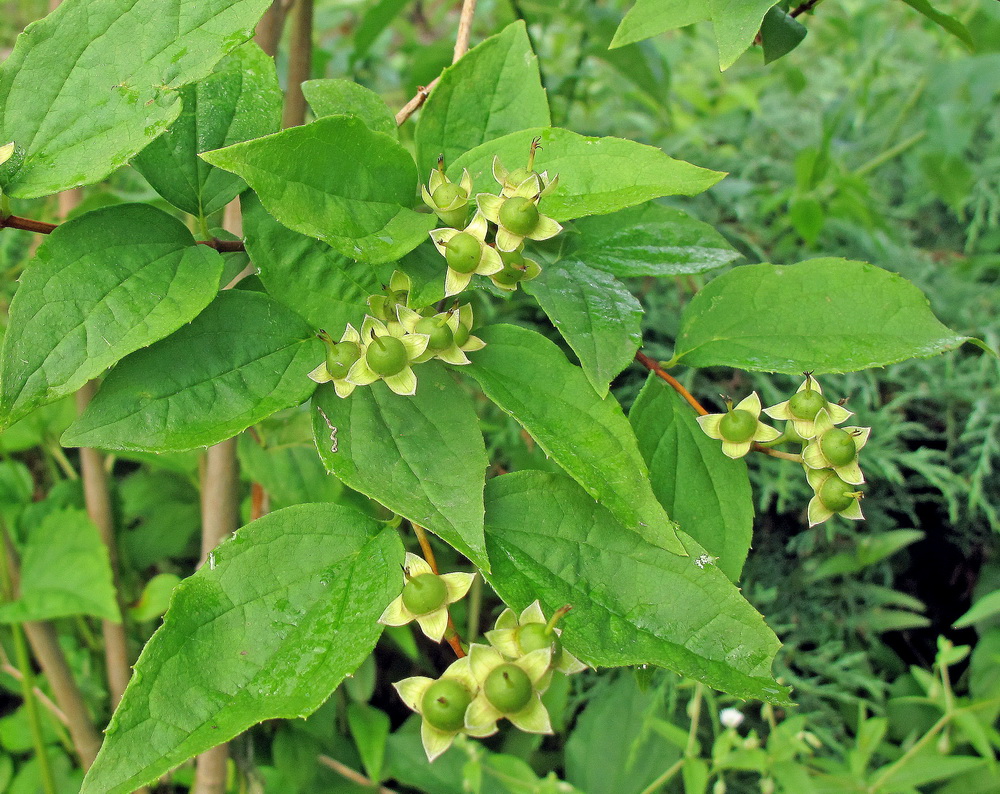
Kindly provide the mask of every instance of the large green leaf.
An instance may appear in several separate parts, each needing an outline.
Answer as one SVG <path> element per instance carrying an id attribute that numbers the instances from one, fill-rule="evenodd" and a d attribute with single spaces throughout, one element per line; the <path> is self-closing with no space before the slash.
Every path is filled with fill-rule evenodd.
<path id="1" fill-rule="evenodd" d="M 303 82 L 301 87 L 304 95 L 317 118 L 333 115 L 355 115 L 374 131 L 386 133 L 393 137 L 397 137 L 397 127 L 393 113 L 379 94 L 351 80 L 341 79 L 317 79 Z"/>
<path id="2" fill-rule="evenodd" d="M 707 0 L 711 14 L 719 51 L 720 68 L 724 70 L 733 64 L 751 45 L 760 30 L 763 19 L 768 10 L 777 4 L 778 0 Z"/>
<path id="3" fill-rule="evenodd" d="M 667 276 L 702 273 L 728 264 L 741 257 L 714 228 L 678 210 L 654 203 L 649 203 L 642 206 L 623 210 L 612 215 L 584 218 L 574 223 L 573 229 L 577 234 L 566 239 L 570 249 L 564 256 L 621 277 L 638 276 Z"/>
<path id="4" fill-rule="evenodd" d="M 63 445 L 160 452 L 180 451 L 213 444 L 231 437 L 273 413 L 306 400 L 316 386 L 306 375 L 323 359 L 323 346 L 303 319 L 264 294 L 233 290 L 223 293 L 191 323 L 164 340 L 123 360 L 109 375 L 85 412 L 62 436 Z"/>
<path id="5" fill-rule="evenodd" d="M 486 577 L 504 601 L 518 610 L 539 599 L 547 615 L 567 603 L 572 609 L 561 622 L 566 649 L 594 666 L 659 665 L 736 696 L 787 703 L 787 690 L 774 682 L 769 669 L 780 643 L 755 610 L 693 540 L 680 533 L 690 557 L 671 554 L 629 531 L 600 503 L 593 500 L 571 480 L 559 474 L 525 471 L 495 478 L 487 484 L 487 544 L 493 571 Z"/>
<path id="6" fill-rule="evenodd" d="M 278 511 L 248 525 L 214 551 L 207 564 L 176 588 L 163 624 L 143 650 L 127 690 L 106 731 L 104 744 L 84 783 L 81 794 L 116 794 L 132 791 L 194 755 L 227 740 L 264 719 L 304 717 L 320 706 L 345 676 L 353 672 L 370 653 L 380 633 L 379 615 L 401 589 L 403 549 L 396 532 L 347 507 L 314 503 Z"/>
<path id="7" fill-rule="evenodd" d="M 350 116 L 331 116 L 283 132 L 201 155 L 207 162 L 240 175 L 256 191 L 266 209 L 285 226 L 321 240 L 349 258 L 375 263 L 391 261 L 416 247 L 438 223 L 434 215 L 417 213 L 410 208 L 416 197 L 417 176 L 412 157 L 392 136 L 369 129 L 361 119 Z"/>
<path id="8" fill-rule="evenodd" d="M 19 598 L 0 606 L 0 622 L 40 621 L 76 615 L 89 615 L 120 623 L 121 617 L 116 599 L 108 553 L 97 528 L 84 510 L 68 509 L 50 513 L 31 529 L 26 543 L 21 550 Z"/>
<path id="9" fill-rule="evenodd" d="M 709 19 L 710 13 L 707 0 L 638 0 L 624 17 L 611 43 L 611 48 L 621 47 L 672 30 Z"/>
<path id="10" fill-rule="evenodd" d="M 0 140 L 17 144 L 17 154 L 0 169 L 0 185 L 8 195 L 25 198 L 46 195 L 74 186 L 97 182 L 132 158 L 171 124 L 181 110 L 180 87 L 207 75 L 222 57 L 252 36 L 255 24 L 271 0 L 86 0 L 64 0 L 54 12 L 22 33 L 0 71 Z"/>
<path id="11" fill-rule="evenodd" d="M 683 530 L 718 560 L 716 564 L 734 582 L 738 580 L 751 543 L 754 509 L 746 465 L 743 460 L 732 460 L 722 453 L 720 444 L 702 431 L 690 406 L 661 380 L 652 373 L 628 414 L 641 452 L 649 467 L 652 486 L 661 503 Z"/>
<path id="12" fill-rule="evenodd" d="M 193 236 L 180 221 L 147 204 L 124 204 L 97 210 L 64 223 L 52 233 L 38 251 L 36 260 L 24 272 L 10 309 L 10 326 L 3 343 L 0 408 L 6 425 L 40 405 L 73 392 L 126 355 L 159 340 L 191 320 L 208 305 L 217 292 L 224 259 L 207 246 L 195 246 Z"/>
<path id="13" fill-rule="evenodd" d="M 547 127 L 550 123 L 548 103 L 540 78 L 536 56 L 532 52 L 524 21 L 517 21 L 481 43 L 442 73 L 441 79 L 422 108 L 415 135 L 421 179 L 434 167 L 439 155 L 443 155 L 446 165 L 475 147 L 504 135 L 531 127 Z M 516 161 L 506 165 L 511 170 L 523 164 L 528 152 L 523 152 Z"/>
<path id="14" fill-rule="evenodd" d="M 280 129 L 283 96 L 279 85 L 274 63 L 256 44 L 251 43 L 241 48 L 220 63 L 213 75 L 181 90 L 183 110 L 171 127 L 138 155 L 133 163 L 159 194 L 180 209 L 196 216 L 204 217 L 221 209 L 246 188 L 245 182 L 233 174 L 214 168 L 197 156 L 201 153 L 271 134 Z"/>
<path id="15" fill-rule="evenodd" d="M 673 362 L 698 367 L 725 365 L 744 369 L 793 373 L 839 373 L 881 366 L 909 358 L 932 356 L 961 345 L 970 338 L 954 334 L 934 317 L 922 292 L 900 276 L 866 263 L 823 257 L 788 266 L 761 264 L 738 267 L 710 282 L 685 307 Z"/>
<path id="16" fill-rule="evenodd" d="M 395 395 L 382 381 L 355 390 L 351 396 L 341 399 L 329 385 L 318 388 L 313 401 L 313 416 L 316 444 L 325 466 L 348 486 L 369 496 L 395 512 L 437 534 L 482 568 L 489 568 L 483 538 L 483 488 L 488 459 L 472 401 L 438 362 L 427 362 L 414 368 L 418 381 L 416 396 Z"/>
<path id="17" fill-rule="evenodd" d="M 499 189 L 491 171 L 495 154 L 509 170 L 527 161 L 532 139 L 539 138 L 542 146 L 535 159 L 536 171 L 547 171 L 550 177 L 559 174 L 560 182 L 556 190 L 542 199 L 541 206 L 543 213 L 561 221 L 589 215 L 607 214 L 666 195 L 694 195 L 704 191 L 723 178 L 724 174 L 671 158 L 659 149 L 624 139 L 586 137 L 562 128 L 533 128 L 510 134 L 476 147 L 449 164 L 448 171 L 452 179 L 459 178 L 463 168 L 468 168 L 474 183 L 474 192 L 495 192 Z"/>
<path id="18" fill-rule="evenodd" d="M 937 10 L 928 0 L 902 0 L 908 5 L 960 40 L 971 51 L 975 51 L 975 43 L 970 33 L 963 23 L 956 17 Z"/>
<path id="19" fill-rule="evenodd" d="M 760 28 L 760 37 L 765 63 L 770 63 L 786 55 L 798 46 L 804 39 L 807 34 L 807 28 L 780 7 L 776 6 L 767 11 Z"/>
<path id="20" fill-rule="evenodd" d="M 291 230 L 276 221 L 262 206 L 254 194 L 248 191 L 241 198 L 246 247 L 269 294 L 299 314 L 317 329 L 325 329 L 338 340 L 348 322 L 359 328 L 368 309 L 366 300 L 369 295 L 381 292 L 384 283 L 380 274 L 371 265 L 354 261 L 339 253 L 324 242 Z"/>
<path id="21" fill-rule="evenodd" d="M 623 284 L 609 274 L 577 262 L 564 260 L 545 267 L 539 277 L 523 284 L 525 291 L 533 296 L 578 356 L 585 374 L 601 397 L 607 395 L 609 383 L 633 360 L 635 352 L 641 343 L 641 319 L 643 311 L 639 302 Z"/>
<path id="22" fill-rule="evenodd" d="M 493 402 L 512 416 L 536 439 L 537 443 L 595 499 L 600 501 L 629 529 L 674 554 L 685 554 L 672 522 L 652 492 L 648 478 L 648 472 L 631 429 L 616 400 L 610 394 L 601 399 L 580 369 L 570 364 L 556 345 L 536 332 L 510 325 L 497 325 L 476 332 L 488 344 L 472 356 L 473 364 L 466 368 Z"/>

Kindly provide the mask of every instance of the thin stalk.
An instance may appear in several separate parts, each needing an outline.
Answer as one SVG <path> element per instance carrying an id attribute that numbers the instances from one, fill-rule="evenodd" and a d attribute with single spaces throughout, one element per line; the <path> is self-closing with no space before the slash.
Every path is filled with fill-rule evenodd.
<path id="1" fill-rule="evenodd" d="M 34 690 L 34 678 L 30 657 L 21 625 L 17 623 L 11 624 L 17 668 L 20 674 L 22 689 L 22 696 L 28 719 L 35 755 L 38 761 L 42 787 L 46 794 L 57 794 L 43 732 L 41 719 Z M 11 601 L 15 596 L 10 557 L 7 551 L 7 544 L 3 542 L 0 546 L 2 561 L 0 573 L 4 601 Z"/>
<path id="2" fill-rule="evenodd" d="M 482 609 L 483 595 L 483 580 L 481 574 L 477 574 L 473 580 L 469 593 L 468 601 L 467 630 L 467 638 L 469 642 L 473 642 L 479 636 L 480 630 L 480 618 Z"/>
<path id="3" fill-rule="evenodd" d="M 275 57 L 283 30 L 285 18 L 285 12 L 283 0 L 273 0 L 272 4 L 262 17 L 256 28 L 255 41 L 268 56 Z"/>
<path id="4" fill-rule="evenodd" d="M 431 545 L 424 529 L 420 525 L 410 522 L 425 558 L 434 574 L 440 574 Z M 458 658 L 463 658 L 467 654 L 462 647 L 460 638 L 452 618 L 449 612 L 445 638 Z"/>
<path id="5" fill-rule="evenodd" d="M 926 130 L 921 130 L 908 138 L 883 152 L 870 160 L 858 168 L 853 172 L 855 176 L 864 176 L 882 165 L 898 156 L 914 146 L 926 137 L 927 133 Z"/>
<path id="6" fill-rule="evenodd" d="M 306 103 L 301 84 L 310 78 L 313 46 L 313 15 L 314 5 L 313 0 L 297 0 L 293 13 L 293 26 L 289 51 L 288 72 L 288 83 L 286 91 L 282 122 L 283 129 L 301 125 L 305 122 Z"/>

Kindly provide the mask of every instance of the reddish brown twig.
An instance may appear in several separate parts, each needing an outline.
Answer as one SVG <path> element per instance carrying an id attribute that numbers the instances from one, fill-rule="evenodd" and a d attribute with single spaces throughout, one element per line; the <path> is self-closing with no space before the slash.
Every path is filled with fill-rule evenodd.
<path id="1" fill-rule="evenodd" d="M 424 529 L 418 524 L 411 522 L 413 528 L 424 557 L 434 574 L 440 574 L 433 551 Z M 460 638 L 452 618 L 449 612 L 448 619 L 448 627 L 445 638 L 459 659 L 467 655 L 462 647 Z"/>
<path id="2" fill-rule="evenodd" d="M 638 350 L 635 355 L 635 359 L 644 366 L 659 377 L 664 380 L 676 391 L 701 415 L 705 415 L 709 413 L 700 403 L 680 382 L 668 373 L 654 360 L 644 354 Z"/>

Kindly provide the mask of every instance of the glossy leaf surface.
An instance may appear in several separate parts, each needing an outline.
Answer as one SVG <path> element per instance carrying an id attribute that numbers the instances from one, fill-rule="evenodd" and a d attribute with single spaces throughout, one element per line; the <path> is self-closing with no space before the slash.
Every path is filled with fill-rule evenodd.
<path id="1" fill-rule="evenodd" d="M 640 450 L 649 468 L 652 487 L 661 503 L 682 529 L 712 555 L 719 558 L 716 564 L 732 581 L 737 582 L 751 543 L 754 511 L 752 495 L 745 462 L 724 456 L 719 442 L 708 437 L 697 423 L 695 411 L 662 380 L 651 374 L 629 413 L 629 419 L 637 438 Z"/>
<path id="2" fill-rule="evenodd" d="M 488 459 L 472 401 L 437 361 L 428 362 L 413 367 L 418 383 L 415 396 L 397 396 L 381 381 L 357 389 L 347 398 L 339 398 L 331 386 L 321 386 L 315 394 L 312 406 L 316 445 L 327 468 L 350 487 L 373 498 L 391 510 L 432 531 L 483 568 L 488 566 L 483 539 L 483 486 Z"/>
<path id="3" fill-rule="evenodd" d="M 601 138 L 586 137 L 562 128 L 533 128 L 510 134 L 476 147 L 447 166 L 451 179 L 459 178 L 463 168 L 468 168 L 473 180 L 475 192 L 499 192 L 499 187 L 491 172 L 494 154 L 509 170 L 526 161 L 533 138 L 539 138 L 542 145 L 535 158 L 535 171 L 548 171 L 549 178 L 559 175 L 560 184 L 553 192 L 543 198 L 540 205 L 542 212 L 560 222 L 583 216 L 607 214 L 666 195 L 694 195 L 704 191 L 723 178 L 724 174 L 671 158 L 659 149 L 620 138 L 607 137 Z M 628 168 L 621 167 L 627 161 Z"/>
<path id="4" fill-rule="evenodd" d="M 190 232 L 179 220 L 145 204 L 124 204 L 96 210 L 64 223 L 46 239 L 24 272 L 10 309 L 10 326 L 3 345 L 0 408 L 7 423 L 40 405 L 75 391 L 123 357 L 162 338 L 193 319 L 216 295 L 224 258 L 207 246 L 196 246 Z"/>
<path id="5" fill-rule="evenodd" d="M 306 376 L 323 358 L 323 345 L 303 320 L 277 302 L 261 293 L 232 290 L 222 293 L 195 321 L 148 349 L 139 351 L 120 363 L 106 379 L 83 415 L 62 435 L 64 445 L 159 452 L 191 449 L 223 441 L 275 412 L 307 400 L 316 385 Z"/>
<path id="6" fill-rule="evenodd" d="M 526 471 L 494 478 L 487 486 L 487 542 L 493 569 L 487 578 L 505 602 L 517 611 L 539 598 L 546 615 L 569 603 L 573 608 L 560 623 L 563 643 L 569 651 L 591 665 L 610 666 L 656 664 L 740 697 L 787 703 L 787 689 L 772 681 L 770 667 L 780 643 L 761 618 L 724 574 L 702 556 L 703 551 L 691 538 L 681 535 L 690 556 L 674 555 L 625 530 L 613 515 L 563 475 Z"/>
<path id="7" fill-rule="evenodd" d="M 397 127 L 393 113 L 380 96 L 371 90 L 351 80 L 341 79 L 317 79 L 302 82 L 302 90 L 305 97 L 317 118 L 333 115 L 352 115 L 357 117 L 373 130 L 387 134 L 393 137 L 397 137 Z"/>
<path id="8" fill-rule="evenodd" d="M 523 283 L 524 290 L 536 299 L 549 318 L 579 357 L 584 372 L 598 394 L 603 397 L 607 394 L 610 381 L 629 364 L 641 342 L 641 328 L 642 306 L 629 290 L 613 276 L 580 263 L 564 260 L 544 267 L 539 277 Z"/>
<path id="9" fill-rule="evenodd" d="M 648 481 L 648 471 L 638 449 L 634 435 L 616 400 L 610 394 L 601 399 L 580 369 L 570 364 L 557 346 L 536 332 L 509 325 L 496 325 L 476 332 L 487 344 L 485 348 L 473 355 L 473 364 L 464 370 L 475 378 L 489 398 L 518 421 L 559 465 L 568 472 L 592 497 L 605 505 L 628 529 L 675 553 L 684 554 L 673 524 L 654 495 Z"/>
<path id="10" fill-rule="evenodd" d="M 24 198 L 48 195 L 70 187 L 97 182 L 128 161 L 168 127 L 181 111 L 180 87 L 207 75 L 222 57 L 253 35 L 254 26 L 271 0 L 136 0 L 124 4 L 119 0 L 68 0 L 19 36 L 13 51 L 0 68 L 0 140 L 15 142 L 18 152 L 0 170 L 0 184 L 7 195 Z"/>
<path id="11" fill-rule="evenodd" d="M 336 686 L 368 656 L 382 630 L 377 618 L 401 589 L 403 549 L 396 532 L 351 509 L 336 505 L 312 504 L 279 510 L 246 526 L 214 552 L 207 565 L 176 587 L 162 626 L 144 648 L 123 699 L 107 730 L 104 744 L 84 783 L 84 794 L 115 794 L 130 792 L 192 756 L 230 738 L 263 719 L 304 717 L 321 705 Z"/>
<path id="12" fill-rule="evenodd" d="M 265 208 L 284 226 L 324 241 L 344 256 L 376 264 L 393 260 L 416 247 L 438 223 L 436 217 L 409 209 L 416 199 L 416 168 L 408 152 L 391 136 L 370 130 L 361 119 L 348 116 L 331 116 L 283 132 L 201 155 L 207 162 L 240 175 L 255 190 Z"/>
<path id="13" fill-rule="evenodd" d="M 710 282 L 685 306 L 674 360 L 693 367 L 725 366 L 793 374 L 808 371 L 827 373 L 849 372 L 889 364 L 913 357 L 928 357 L 957 347 L 969 338 L 954 334 L 933 316 L 926 297 L 915 286 L 898 275 L 866 263 L 826 257 L 787 266 L 760 264 L 739 267 Z"/>

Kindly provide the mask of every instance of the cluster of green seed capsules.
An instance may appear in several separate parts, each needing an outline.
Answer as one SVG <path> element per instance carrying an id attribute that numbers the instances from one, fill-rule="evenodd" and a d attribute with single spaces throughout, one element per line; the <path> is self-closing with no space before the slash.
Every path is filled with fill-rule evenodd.
<path id="1" fill-rule="evenodd" d="M 428 759 L 432 761 L 448 749 L 459 734 L 482 738 L 497 733 L 499 720 L 506 719 L 521 730 L 531 733 L 552 733 L 549 715 L 540 697 L 546 692 L 556 671 L 571 675 L 587 667 L 563 648 L 557 623 L 570 607 L 562 607 L 547 621 L 537 599 L 519 614 L 508 608 L 498 617 L 493 630 L 486 632 L 487 645 L 472 643 L 467 654 L 454 662 L 436 679 L 423 676 L 410 677 L 393 684 L 405 704 L 421 716 L 421 738 Z M 386 608 L 379 622 L 396 627 L 415 620 L 426 636 L 439 643 L 448 629 L 448 607 L 466 595 L 475 574 L 463 573 L 436 574 L 425 560 L 408 552 L 404 568 L 404 585 L 401 595 Z"/>
<path id="2" fill-rule="evenodd" d="M 555 237 L 563 227 L 539 211 L 539 199 L 556 188 L 559 179 L 534 170 L 535 153 L 539 147 L 537 138 L 532 142 L 527 166 L 508 171 L 496 156 L 493 161 L 493 175 L 500 186 L 499 195 L 480 193 L 472 197 L 473 182 L 466 169 L 457 183 L 445 176 L 443 158 L 439 158 L 438 167 L 432 171 L 427 185 L 422 187 L 422 199 L 447 226 L 430 231 L 431 239 L 446 261 L 445 295 L 452 296 L 466 289 L 475 275 L 487 276 L 497 288 L 509 291 L 516 290 L 518 283 L 534 278 L 542 271 L 538 262 L 524 256 L 524 240 L 542 241 Z"/>
<path id="3" fill-rule="evenodd" d="M 865 481 L 859 463 L 859 452 L 867 442 L 871 428 L 850 426 L 838 427 L 853 414 L 839 404 L 830 402 L 824 397 L 820 385 L 808 372 L 798 390 L 790 399 L 763 410 L 759 396 L 754 392 L 735 405 L 727 399 L 727 413 L 709 414 L 697 418 L 706 435 L 722 442 L 723 453 L 734 459 L 744 456 L 756 444 L 770 447 L 785 442 L 801 444 L 801 461 L 814 494 L 808 505 L 807 514 L 810 527 L 823 522 L 836 514 L 855 521 L 863 518 L 859 500 L 864 496 L 857 488 Z M 784 433 L 759 420 L 762 411 L 773 419 L 786 421 Z"/>
<path id="4" fill-rule="evenodd" d="M 359 386 L 366 386 L 382 379 L 393 392 L 402 395 L 412 395 L 416 393 L 417 381 L 413 366 L 435 358 L 454 365 L 463 365 L 471 363 L 465 353 L 484 348 L 485 342 L 472 334 L 473 312 L 471 305 L 455 303 L 452 308 L 439 312 L 433 307 L 411 308 L 411 282 L 406 274 L 396 270 L 391 277 L 389 286 L 382 294 L 368 296 L 369 311 L 359 331 L 349 324 L 338 342 L 322 330 L 318 335 L 326 346 L 325 360 L 308 375 L 318 383 L 332 382 L 339 397 L 347 397 Z"/>

